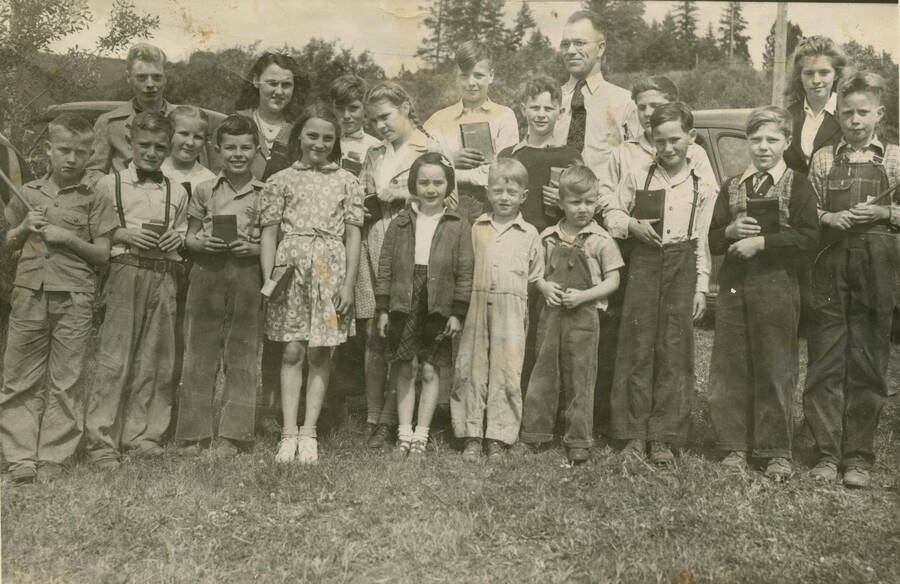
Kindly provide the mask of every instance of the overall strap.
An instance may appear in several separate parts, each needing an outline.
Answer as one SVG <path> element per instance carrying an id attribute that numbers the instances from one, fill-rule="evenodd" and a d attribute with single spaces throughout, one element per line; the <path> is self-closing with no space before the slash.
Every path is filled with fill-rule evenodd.
<path id="1" fill-rule="evenodd" d="M 699 194 L 699 177 L 691 170 L 693 181 L 693 199 L 687 234 L 688 240 L 691 239 L 694 222 Z"/>
<path id="2" fill-rule="evenodd" d="M 126 228 L 126 223 L 123 206 L 122 197 L 122 188 L 121 175 L 117 170 L 113 170 L 115 181 L 115 198 L 120 224 L 122 228 Z"/>
<path id="3" fill-rule="evenodd" d="M 168 177 L 164 176 L 164 179 L 166 187 L 165 208 L 164 215 L 164 224 L 167 230 L 169 227 L 170 213 L 171 191 L 171 183 Z"/>
<path id="4" fill-rule="evenodd" d="M 649 186 L 657 167 L 657 163 L 653 162 L 649 168 L 648 173 L 646 177 L 643 189 L 645 191 L 649 190 Z"/>

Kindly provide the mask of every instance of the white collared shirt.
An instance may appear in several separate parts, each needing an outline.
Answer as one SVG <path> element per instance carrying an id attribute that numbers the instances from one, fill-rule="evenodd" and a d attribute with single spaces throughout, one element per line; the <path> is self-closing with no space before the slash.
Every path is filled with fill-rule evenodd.
<path id="1" fill-rule="evenodd" d="M 199 184 L 216 178 L 216 174 L 211 171 L 200 163 L 199 161 L 195 161 L 192 167 L 186 171 L 175 168 L 171 161 L 171 158 L 166 158 L 159 169 L 174 183 L 189 183 L 193 192 Z"/>
<path id="2" fill-rule="evenodd" d="M 748 166 L 748 167 L 741 176 L 739 184 L 743 184 L 744 181 L 758 173 L 762 173 L 767 174 L 773 178 L 773 185 L 778 183 L 787 169 L 787 166 L 785 162 L 782 158 L 772 167 L 764 171 L 761 171 L 752 164 Z M 751 185 L 755 188 L 757 185 Z"/>
<path id="3" fill-rule="evenodd" d="M 599 176 L 604 171 L 611 151 L 614 147 L 643 132 L 637 114 L 637 109 L 629 91 L 605 81 L 601 72 L 597 71 L 586 78 L 586 84 L 582 90 L 587 117 L 585 131 L 585 140 L 582 155 L 586 165 Z M 573 76 L 562 87 L 561 114 L 555 129 L 555 136 L 563 142 L 567 140 L 571 118 L 571 103 L 577 81 Z"/>
<path id="4" fill-rule="evenodd" d="M 495 155 L 505 149 L 516 145 L 519 141 L 518 122 L 514 112 L 509 108 L 488 99 L 475 109 L 466 110 L 461 101 L 434 113 L 424 124 L 425 129 L 439 144 L 442 150 L 449 156 L 463 147 L 460 124 L 467 123 L 488 122 Z M 481 186 L 487 186 L 488 169 L 491 159 L 487 163 L 473 169 L 456 169 L 455 175 L 457 183 Z"/>
<path id="5" fill-rule="evenodd" d="M 832 92 L 823 109 L 816 114 L 812 110 L 807 100 L 804 97 L 804 119 L 801 131 L 800 142 L 801 149 L 807 160 L 812 154 L 815 138 L 821 126 L 824 121 L 826 112 L 834 117 L 837 101 L 836 92 Z"/>

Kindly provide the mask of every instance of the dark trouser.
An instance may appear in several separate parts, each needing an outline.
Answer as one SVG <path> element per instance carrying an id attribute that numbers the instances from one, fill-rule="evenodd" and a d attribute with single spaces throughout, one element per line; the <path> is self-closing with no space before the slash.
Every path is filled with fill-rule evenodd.
<path id="1" fill-rule="evenodd" d="M 13 466 L 35 467 L 38 462 L 63 463 L 74 454 L 82 436 L 83 426 L 83 407 L 79 385 L 91 332 L 93 293 L 79 292 L 33 290 L 15 286 L 12 292 L 8 337 L 3 369 L 4 381 L 0 395 L 0 440 L 6 460 Z"/>
<path id="2" fill-rule="evenodd" d="M 85 426 L 87 433 L 89 453 L 93 459 L 116 458 L 118 449 L 135 449 L 160 443 L 170 423 L 172 403 L 172 370 L 174 359 L 175 298 L 176 288 L 174 275 L 117 263 L 111 264 L 103 295 L 106 308 L 105 318 L 99 332 L 94 383 L 89 392 Z"/>
<path id="3" fill-rule="evenodd" d="M 597 367 L 596 362 L 599 322 L 595 303 L 587 303 L 574 309 L 546 306 L 542 307 L 537 334 L 537 359 L 532 372 L 525 398 L 521 440 L 527 443 L 540 443 L 552 440 L 561 390 L 563 394 L 565 423 L 563 442 L 569 448 L 590 448 L 593 443 L 593 398 Z"/>
<path id="4" fill-rule="evenodd" d="M 894 234 L 849 234 L 821 254 L 814 266 L 813 289 L 815 312 L 814 328 L 809 338 L 809 364 L 804 402 L 804 412 L 822 459 L 852 467 L 857 466 L 870 467 L 874 460 L 873 444 L 878 419 L 886 397 L 891 393 L 888 386 L 888 368 L 892 311 L 894 306 L 898 263 L 898 240 Z"/>
<path id="5" fill-rule="evenodd" d="M 717 435 L 719 448 L 731 451 L 752 451 L 754 456 L 765 458 L 782 457 L 790 459 L 792 444 L 792 408 L 794 391 L 797 385 L 799 352 L 797 332 L 800 310 L 800 297 L 795 267 L 757 258 L 744 261 L 727 258 L 722 270 L 716 307 L 715 338 L 711 359 L 709 389 L 711 419 Z"/>
<path id="6" fill-rule="evenodd" d="M 262 337 L 261 390 L 256 410 L 258 419 L 257 426 L 259 431 L 267 431 L 266 421 L 269 420 L 277 426 L 282 417 L 281 408 L 281 383 L 280 379 L 282 359 L 285 343 L 273 341 Z"/>
<path id="7" fill-rule="evenodd" d="M 611 412 L 610 436 L 617 439 L 641 439 L 683 444 L 687 438 L 694 381 L 693 297 L 696 285 L 696 259 L 693 242 L 683 242 L 658 248 L 642 245 L 636 247 L 632 253 L 621 321 L 614 379 L 610 396 Z"/>
<path id="8" fill-rule="evenodd" d="M 179 406 L 176 440 L 193 441 L 211 438 L 214 434 L 213 405 L 217 373 L 221 362 L 225 372 L 221 414 L 216 435 L 238 441 L 253 440 L 255 406 L 258 381 L 258 356 L 260 320 L 260 276 L 257 258 L 212 257 L 198 260 L 191 273 L 186 303 L 184 372 L 179 394 Z"/>

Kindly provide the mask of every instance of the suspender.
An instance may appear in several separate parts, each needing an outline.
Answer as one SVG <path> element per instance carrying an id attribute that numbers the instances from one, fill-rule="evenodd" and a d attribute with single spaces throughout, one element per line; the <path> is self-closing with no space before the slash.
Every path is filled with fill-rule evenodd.
<path id="1" fill-rule="evenodd" d="M 114 170 L 115 184 L 115 197 L 118 214 L 121 227 L 126 227 L 126 223 L 122 199 L 122 188 L 121 176 L 119 172 Z M 167 229 L 169 227 L 170 217 L 171 189 L 171 184 L 169 178 L 164 176 L 164 180 L 166 187 L 165 207 L 164 216 L 164 224 Z"/>
<path id="2" fill-rule="evenodd" d="M 687 237 L 690 241 L 692 234 L 692 232 L 699 195 L 699 179 L 692 169 L 691 173 L 693 181 L 693 198 L 691 211 L 688 228 Z M 648 192 L 652 177 L 658 165 L 654 162 L 651 165 L 646 178 L 643 190 Z"/>

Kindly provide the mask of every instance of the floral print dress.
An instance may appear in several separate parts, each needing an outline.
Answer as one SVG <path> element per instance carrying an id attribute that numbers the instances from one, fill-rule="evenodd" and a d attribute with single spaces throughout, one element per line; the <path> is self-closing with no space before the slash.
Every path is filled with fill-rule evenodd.
<path id="1" fill-rule="evenodd" d="M 276 250 L 275 266 L 293 266 L 293 278 L 286 292 L 268 303 L 266 315 L 266 336 L 273 341 L 307 341 L 310 347 L 339 345 L 355 333 L 353 313 L 343 318 L 337 314 L 334 299 L 343 284 L 346 273 L 346 254 L 343 241 L 345 225 L 363 226 L 362 191 L 356 177 L 333 162 L 318 169 L 296 161 L 292 166 L 270 177 L 262 193 L 260 204 L 262 227 L 280 224 L 281 240 Z"/>

